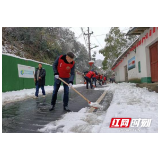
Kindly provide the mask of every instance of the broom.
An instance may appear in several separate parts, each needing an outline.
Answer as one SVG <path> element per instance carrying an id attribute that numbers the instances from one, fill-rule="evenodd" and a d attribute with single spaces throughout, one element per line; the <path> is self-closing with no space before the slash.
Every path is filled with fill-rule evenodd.
<path id="1" fill-rule="evenodd" d="M 75 89 L 76 88 L 71 87 L 76 93 L 80 95 L 83 99 L 87 101 L 89 106 L 94 108 L 97 109 L 103 107 L 100 105 L 96 102 L 92 103 L 94 102 L 91 102 L 79 92 Z M 69 84 L 62 79 L 60 77 L 59 80 L 60 80 L 64 83 L 69 86 Z"/>

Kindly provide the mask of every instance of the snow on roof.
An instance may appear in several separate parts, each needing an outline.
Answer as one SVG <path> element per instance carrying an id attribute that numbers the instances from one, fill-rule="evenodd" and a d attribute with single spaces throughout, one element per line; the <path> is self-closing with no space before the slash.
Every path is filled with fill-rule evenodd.
<path id="1" fill-rule="evenodd" d="M 128 50 L 129 49 L 130 49 L 135 42 L 140 38 L 138 37 L 126 50 L 116 59 L 112 66 L 113 67 L 117 62 Z"/>
<path id="2" fill-rule="evenodd" d="M 140 35 L 147 29 L 151 27 L 134 27 L 130 29 L 126 34 L 127 35 Z"/>

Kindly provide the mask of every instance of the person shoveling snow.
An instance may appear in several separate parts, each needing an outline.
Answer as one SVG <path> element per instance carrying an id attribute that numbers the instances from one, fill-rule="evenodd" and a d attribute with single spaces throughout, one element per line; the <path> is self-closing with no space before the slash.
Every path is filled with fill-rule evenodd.
<path id="1" fill-rule="evenodd" d="M 70 109 L 68 108 L 69 94 L 69 88 L 70 87 L 73 85 L 73 82 L 75 74 L 75 66 L 74 55 L 72 52 L 69 52 L 65 55 L 63 55 L 59 56 L 53 64 L 53 68 L 55 77 L 54 88 L 52 96 L 51 105 L 50 111 L 54 110 L 57 98 L 57 94 L 61 84 L 61 82 L 59 78 L 62 78 L 64 82 L 63 81 L 64 91 L 63 106 L 65 111 L 70 112 Z M 69 87 L 66 85 L 67 82 L 67 84 L 69 83 Z"/>
<path id="2" fill-rule="evenodd" d="M 80 93 L 75 89 L 72 87 L 73 83 L 75 70 L 75 66 L 74 55 L 72 52 L 68 52 L 66 55 L 62 55 L 56 59 L 55 63 L 54 61 L 53 67 L 55 78 L 54 88 L 51 102 L 51 106 L 50 111 L 54 110 L 57 98 L 57 94 L 61 84 L 61 82 L 63 82 L 64 90 L 63 106 L 65 111 L 70 112 L 70 109 L 68 108 L 69 94 L 69 88 L 71 88 L 77 93 L 90 104 L 90 101 L 86 98 Z M 97 104 L 96 105 L 97 107 Z"/>

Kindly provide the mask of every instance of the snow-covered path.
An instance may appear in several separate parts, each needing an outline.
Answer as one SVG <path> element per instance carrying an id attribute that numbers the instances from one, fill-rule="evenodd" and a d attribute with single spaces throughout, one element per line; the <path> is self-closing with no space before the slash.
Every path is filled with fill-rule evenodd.
<path id="1" fill-rule="evenodd" d="M 158 94 L 154 92 L 150 92 L 145 88 L 138 88 L 134 85 L 136 84 L 126 83 L 122 83 L 118 84 L 108 84 L 106 87 L 102 88 L 97 88 L 94 90 L 106 90 L 113 93 L 113 98 L 109 108 L 107 111 L 103 110 L 95 113 L 88 113 L 88 108 L 84 108 L 82 109 L 78 112 L 74 112 L 65 114 L 63 118 L 60 120 L 52 122 L 48 124 L 44 127 L 39 130 L 41 132 L 51 132 L 60 126 L 60 128 L 57 132 L 79 132 L 77 133 L 84 132 L 88 132 L 95 133 L 99 132 L 102 133 L 106 133 L 110 132 L 111 133 L 118 132 L 128 133 L 132 132 L 144 133 L 148 132 L 152 133 L 154 132 L 158 133 Z M 152 119 L 152 121 L 150 127 L 141 127 L 124 129 L 116 128 L 109 128 L 110 122 L 111 122 L 111 118 L 115 118 L 113 117 L 121 118 L 148 119 Z M 104 107 L 105 106 L 105 102 L 103 102 Z"/>
<path id="2" fill-rule="evenodd" d="M 4 92 L 4 94 L 2 91 L 2 103 L 4 106 L 4 104 L 13 102 L 22 100 L 36 96 L 35 95 L 35 88 L 31 88 L 33 89 L 25 89 L 17 91 Z M 45 86 L 45 90 L 46 94 L 54 92 L 53 91 L 53 86 Z M 85 85 L 83 84 L 76 84 L 78 85 L 73 85 L 74 88 L 81 87 Z M 39 89 L 39 90 L 39 94 L 41 97 L 42 93 L 41 89 Z M 62 90 L 63 90 L 63 86 L 61 86 L 59 90 L 59 91 Z"/>

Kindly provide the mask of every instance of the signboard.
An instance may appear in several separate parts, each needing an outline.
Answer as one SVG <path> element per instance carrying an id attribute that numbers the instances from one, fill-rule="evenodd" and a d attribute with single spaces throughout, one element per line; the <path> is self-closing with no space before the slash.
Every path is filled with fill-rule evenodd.
<path id="1" fill-rule="evenodd" d="M 135 68 L 135 56 L 133 57 L 129 60 L 128 61 L 128 70 L 132 70 L 131 69 Z"/>
<path id="2" fill-rule="evenodd" d="M 34 78 L 34 74 L 32 73 L 35 73 L 35 67 L 34 67 L 23 65 L 18 64 L 18 71 L 19 77 L 24 78 Z"/>

